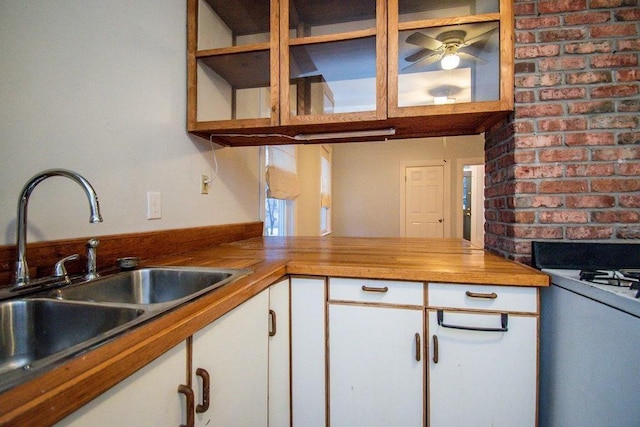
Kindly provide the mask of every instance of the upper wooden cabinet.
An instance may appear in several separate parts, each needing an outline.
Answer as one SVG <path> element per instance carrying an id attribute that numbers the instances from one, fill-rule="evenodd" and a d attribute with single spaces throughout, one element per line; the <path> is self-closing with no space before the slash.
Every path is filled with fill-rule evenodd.
<path id="1" fill-rule="evenodd" d="M 513 13 L 511 0 L 328 0 L 320 1 L 298 0 L 188 0 L 188 131 L 224 145 L 357 141 L 480 133 L 513 110 Z M 359 134 L 342 137 L 341 133 L 355 131 Z M 384 135 L 367 135 L 372 130 L 381 131 Z"/>

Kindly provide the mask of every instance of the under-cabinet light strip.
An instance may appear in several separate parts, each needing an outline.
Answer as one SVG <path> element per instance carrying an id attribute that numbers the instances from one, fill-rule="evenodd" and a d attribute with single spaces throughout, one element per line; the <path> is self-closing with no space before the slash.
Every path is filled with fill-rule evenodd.
<path id="1" fill-rule="evenodd" d="M 295 135 L 293 139 L 300 141 L 323 140 L 328 139 L 361 138 L 362 137 L 389 136 L 395 135 L 396 131 L 393 127 L 388 129 L 358 131 L 351 131 L 327 133 L 301 134 Z"/>

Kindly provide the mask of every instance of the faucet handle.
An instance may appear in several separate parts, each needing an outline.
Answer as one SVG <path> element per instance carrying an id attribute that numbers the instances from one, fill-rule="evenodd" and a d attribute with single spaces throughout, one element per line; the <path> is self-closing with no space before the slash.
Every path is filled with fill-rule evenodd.
<path id="1" fill-rule="evenodd" d="M 77 259 L 79 258 L 79 254 L 73 254 L 62 259 L 57 262 L 56 263 L 53 270 L 53 276 L 56 277 L 64 277 L 68 276 L 68 274 L 65 266 L 65 262 Z"/>

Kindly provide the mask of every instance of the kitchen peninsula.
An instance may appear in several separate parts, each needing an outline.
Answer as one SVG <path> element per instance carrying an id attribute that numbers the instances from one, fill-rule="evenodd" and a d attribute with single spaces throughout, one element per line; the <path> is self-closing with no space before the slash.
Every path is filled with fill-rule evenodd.
<path id="1" fill-rule="evenodd" d="M 166 256 L 160 256 L 144 260 L 143 265 L 167 265 L 236 268 L 250 268 L 253 273 L 184 305 L 166 314 L 115 338 L 91 351 L 76 357 L 29 382 L 15 387 L 0 395 L 0 425 L 46 425 L 60 420 L 118 383 L 211 323 L 287 276 L 321 280 L 323 290 L 330 281 L 325 278 L 337 278 L 376 283 L 389 282 L 391 290 L 397 281 L 416 283 L 419 297 L 417 301 L 399 304 L 404 308 L 414 309 L 423 316 L 425 307 L 429 316 L 436 297 L 443 289 L 428 286 L 443 284 L 468 284 L 475 293 L 486 287 L 489 296 L 497 290 L 529 290 L 533 306 L 512 308 L 504 307 L 491 309 L 490 314 L 509 311 L 509 320 L 525 317 L 533 320 L 534 339 L 532 359 L 537 363 L 537 324 L 539 313 L 537 288 L 549 284 L 549 277 L 527 266 L 508 261 L 475 247 L 460 239 L 343 238 L 321 237 L 254 237 L 248 239 Z M 421 334 L 416 339 L 416 360 L 426 360 L 432 344 L 425 338 L 420 345 Z M 449 304 L 443 300 L 437 303 L 438 313 Z M 479 314 L 483 307 L 467 307 L 472 313 Z M 445 322 L 454 321 L 454 315 L 446 311 Z M 350 306 L 341 299 L 334 303 Z M 396 303 L 382 303 L 390 308 Z M 534 380 L 533 397 L 537 399 Z"/>

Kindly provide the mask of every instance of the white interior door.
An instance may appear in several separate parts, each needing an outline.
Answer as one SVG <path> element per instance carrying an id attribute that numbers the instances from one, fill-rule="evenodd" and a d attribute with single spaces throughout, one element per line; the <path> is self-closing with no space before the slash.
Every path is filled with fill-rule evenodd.
<path id="1" fill-rule="evenodd" d="M 405 167 L 405 237 L 444 237 L 444 168 L 441 164 L 432 166 Z"/>

